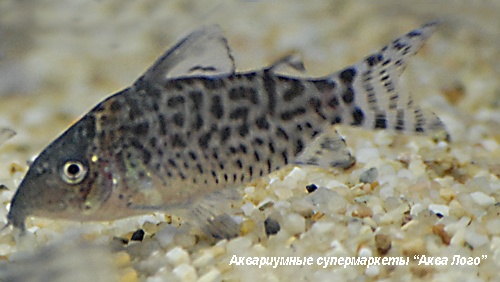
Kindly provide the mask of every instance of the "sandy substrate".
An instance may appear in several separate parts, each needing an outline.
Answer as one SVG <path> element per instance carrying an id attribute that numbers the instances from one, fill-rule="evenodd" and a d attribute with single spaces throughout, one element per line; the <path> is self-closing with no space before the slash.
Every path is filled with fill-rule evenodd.
<path id="1" fill-rule="evenodd" d="M 410 91 L 417 102 L 441 116 L 451 133 L 452 143 L 435 142 L 429 137 L 402 136 L 386 132 L 372 132 L 344 127 L 339 128 L 357 160 L 356 166 L 344 171 L 330 171 L 317 168 L 291 167 L 244 187 L 244 200 L 234 214 L 242 223 L 241 235 L 231 240 L 213 241 L 189 231 L 190 223 L 161 213 L 107 223 L 81 223 L 29 218 L 27 235 L 20 238 L 10 229 L 0 234 L 0 280 L 27 281 L 76 281 L 197 281 L 326 281 L 335 278 L 340 281 L 391 280 L 476 281 L 497 280 L 500 263 L 500 113 L 500 4 L 495 1 L 422 1 L 413 6 L 397 1 L 315 1 L 301 2 L 279 1 L 81 1 L 77 4 L 48 1 L 6 1 L 0 2 L 0 126 L 14 129 L 18 134 L 0 147 L 0 183 L 7 187 L 0 190 L 0 222 L 5 222 L 10 200 L 28 167 L 27 163 L 61 132 L 100 100 L 132 83 L 166 48 L 195 28 L 205 24 L 219 23 L 228 39 L 240 71 L 259 68 L 292 51 L 302 53 L 309 75 L 316 76 L 331 73 L 362 58 L 397 37 L 430 20 L 438 18 L 445 21 L 417 56 L 411 59 L 402 79 L 402 89 Z"/>

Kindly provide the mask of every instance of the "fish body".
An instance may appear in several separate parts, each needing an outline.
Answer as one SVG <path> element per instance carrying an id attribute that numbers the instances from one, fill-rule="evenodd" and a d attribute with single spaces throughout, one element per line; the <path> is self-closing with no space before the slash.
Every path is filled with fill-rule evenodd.
<path id="1" fill-rule="evenodd" d="M 30 168 L 13 198 L 8 216 L 9 224 L 22 228 L 28 215 L 79 220 L 111 220 L 179 206 L 189 206 L 197 199 L 229 187 L 234 187 L 264 176 L 289 164 L 306 164 L 332 166 L 350 166 L 353 161 L 340 136 L 326 132 L 335 124 L 345 124 L 373 129 L 377 128 L 409 133 L 427 133 L 446 132 L 443 123 L 432 113 L 423 110 L 413 103 L 410 97 L 402 94 L 397 86 L 397 81 L 409 58 L 416 52 L 435 29 L 437 23 L 429 23 L 395 40 L 385 47 L 353 65 L 327 76 L 318 78 L 295 77 L 282 74 L 279 69 L 286 67 L 301 69 L 301 63 L 288 56 L 263 69 L 244 73 L 236 72 L 227 42 L 217 26 L 204 27 L 187 36 L 156 61 L 152 67 L 131 86 L 99 103 L 39 154 Z"/>

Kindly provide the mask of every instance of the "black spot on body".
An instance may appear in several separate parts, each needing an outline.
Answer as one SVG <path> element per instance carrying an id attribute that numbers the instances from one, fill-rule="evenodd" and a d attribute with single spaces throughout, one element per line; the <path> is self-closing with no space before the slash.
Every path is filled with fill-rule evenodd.
<path id="1" fill-rule="evenodd" d="M 275 110 L 276 106 L 276 87 L 272 72 L 268 71 L 264 72 L 263 80 L 264 88 L 266 92 L 268 101 L 267 100 L 268 111 L 271 116 L 274 115 Z"/>
<path id="2" fill-rule="evenodd" d="M 281 119 L 285 121 L 291 120 L 297 116 L 298 116 L 302 115 L 306 113 L 306 108 L 302 107 L 298 107 L 296 108 L 291 110 L 285 111 L 281 113 Z"/>
<path id="3" fill-rule="evenodd" d="M 203 123 L 204 123 L 202 118 L 200 114 L 197 114 L 194 119 L 195 119 L 192 125 L 192 128 L 197 131 L 201 129 L 203 125 Z"/>
<path id="4" fill-rule="evenodd" d="M 204 172 L 203 168 L 202 168 L 201 164 L 197 163 L 196 167 L 197 167 L 200 174 L 203 174 Z"/>
<path id="5" fill-rule="evenodd" d="M 380 57 L 376 55 L 372 55 L 367 58 L 366 59 L 367 64 L 371 67 L 372 67 L 379 63 L 380 62 L 379 58 Z"/>
<path id="6" fill-rule="evenodd" d="M 363 123 L 364 119 L 364 114 L 362 110 L 359 108 L 357 107 L 356 106 L 352 112 L 353 122 L 352 120 L 352 125 L 360 125 Z"/>
<path id="7" fill-rule="evenodd" d="M 167 124 L 165 116 L 163 114 L 159 114 L 158 116 L 159 126 L 160 134 L 162 135 L 166 135 L 167 133 Z"/>
<path id="8" fill-rule="evenodd" d="M 240 161 L 239 159 L 235 161 L 236 164 L 239 169 L 242 169 L 243 167 L 243 163 L 242 165 L 241 159 Z"/>
<path id="9" fill-rule="evenodd" d="M 354 92 L 352 88 L 353 87 L 347 87 L 342 96 L 343 101 L 347 104 L 349 104 L 353 102 L 354 100 Z"/>
<path id="10" fill-rule="evenodd" d="M 284 91 L 283 98 L 284 102 L 289 102 L 303 94 L 305 89 L 304 85 L 298 80 L 297 79 L 294 79 L 290 80 L 290 88 Z"/>
<path id="11" fill-rule="evenodd" d="M 402 43 L 401 43 L 400 39 L 397 39 L 393 41 L 393 47 L 398 50 L 400 50 L 407 46 L 406 44 Z"/>
<path id="12" fill-rule="evenodd" d="M 115 113 L 121 110 L 122 108 L 122 106 L 120 102 L 115 99 L 115 100 L 112 101 L 109 108 L 111 111 Z"/>
<path id="13" fill-rule="evenodd" d="M 383 129 L 387 128 L 387 123 L 385 114 L 381 113 L 380 113 L 376 115 L 375 122 L 375 128 Z"/>
<path id="14" fill-rule="evenodd" d="M 258 104 L 259 100 L 258 98 L 258 94 L 255 89 L 249 87 L 239 86 L 240 87 L 231 88 L 229 91 L 229 98 L 234 101 L 245 100 L 251 101 L 250 102 L 255 105 Z"/>
<path id="15" fill-rule="evenodd" d="M 264 142 L 262 138 L 258 137 L 257 136 L 254 140 L 254 142 L 258 145 L 262 145 Z"/>
<path id="16" fill-rule="evenodd" d="M 193 161 L 196 161 L 197 160 L 197 156 L 195 152 L 191 151 L 190 150 L 189 155 Z"/>
<path id="17" fill-rule="evenodd" d="M 180 127 L 182 127 L 184 124 L 184 115 L 181 113 L 177 113 L 173 115 L 172 119 L 174 124 Z"/>
<path id="18" fill-rule="evenodd" d="M 294 156 L 296 156 L 303 151 L 304 147 L 304 143 L 302 139 L 301 140 L 300 138 L 296 140 L 294 146 Z"/>
<path id="19" fill-rule="evenodd" d="M 224 127 L 220 132 L 220 136 L 221 142 L 225 142 L 226 141 L 230 138 L 231 134 L 231 128 L 228 126 Z"/>
<path id="20" fill-rule="evenodd" d="M 207 78 L 202 80 L 206 89 L 212 90 L 216 90 L 221 88 L 224 87 L 224 82 L 222 79 L 218 78 Z"/>
<path id="21" fill-rule="evenodd" d="M 260 156 L 258 152 L 256 151 L 254 151 L 254 155 L 255 161 L 259 162 L 260 160 Z"/>
<path id="22" fill-rule="evenodd" d="M 321 100 L 318 98 L 314 97 L 310 97 L 308 100 L 309 106 L 313 108 L 317 115 L 323 119 L 326 120 L 327 118 L 322 111 L 321 106 Z"/>
<path id="23" fill-rule="evenodd" d="M 203 134 L 199 139 L 198 141 L 199 145 L 202 149 L 207 149 L 211 138 L 212 133 L 210 132 Z"/>
<path id="24" fill-rule="evenodd" d="M 230 114 L 230 119 L 246 119 L 248 114 L 249 110 L 247 107 L 237 107 L 237 108 L 233 110 Z"/>
<path id="25" fill-rule="evenodd" d="M 263 116 L 258 118 L 257 118 L 255 122 L 258 128 L 261 129 L 269 129 L 269 125 L 270 126 L 265 116 Z"/>
<path id="26" fill-rule="evenodd" d="M 185 101 L 185 100 L 183 96 L 176 96 L 169 98 L 167 101 L 167 106 L 173 108 L 178 107 L 176 106 L 183 105 Z"/>
<path id="27" fill-rule="evenodd" d="M 171 143 L 173 148 L 185 148 L 186 146 L 185 140 L 178 134 L 174 134 L 172 138 Z"/>
<path id="28" fill-rule="evenodd" d="M 407 34 L 408 37 L 413 37 L 420 36 L 422 34 L 420 30 L 414 30 L 412 31 L 411 31 L 408 33 Z"/>
<path id="29" fill-rule="evenodd" d="M 403 131 L 405 129 L 404 112 L 403 110 L 398 110 L 397 114 L 397 118 L 396 125 L 395 129 L 399 131 Z"/>
<path id="30" fill-rule="evenodd" d="M 149 141 L 151 147 L 155 148 L 157 144 L 157 138 L 155 137 L 151 137 Z"/>
<path id="31" fill-rule="evenodd" d="M 342 122 L 342 120 L 341 116 L 334 116 L 331 121 L 331 125 L 338 124 Z"/>
<path id="32" fill-rule="evenodd" d="M 285 165 L 288 164 L 288 153 L 286 150 L 282 152 L 282 157 Z"/>
<path id="33" fill-rule="evenodd" d="M 268 143 L 268 145 L 269 151 L 273 154 L 275 153 L 275 149 L 274 144 L 272 141 Z"/>
<path id="34" fill-rule="evenodd" d="M 352 84 L 353 80 L 356 75 L 357 72 L 356 69 L 351 67 L 344 70 L 339 74 L 339 77 L 342 82 L 347 85 Z"/>
<path id="35" fill-rule="evenodd" d="M 189 94 L 189 96 L 193 104 L 193 110 L 198 111 L 200 110 L 202 105 L 203 99 L 203 93 L 202 93 L 199 91 L 191 91 Z"/>
<path id="36" fill-rule="evenodd" d="M 81 124 L 82 130 L 82 134 L 85 138 L 92 139 L 95 137 L 96 133 L 96 119 L 94 115 L 90 114 L 87 114 L 82 120 L 80 124 Z"/>
<path id="37" fill-rule="evenodd" d="M 177 168 L 177 165 L 174 159 L 168 159 L 168 162 L 172 167 Z"/>
<path id="38" fill-rule="evenodd" d="M 151 160 L 151 153 L 145 148 L 141 142 L 135 138 L 131 138 L 133 139 L 130 139 L 130 145 L 133 147 L 142 154 L 142 158 L 141 159 L 144 164 L 148 164 Z M 127 158 L 130 159 L 131 157 L 131 155 L 127 155 Z"/>
<path id="39" fill-rule="evenodd" d="M 285 130 L 283 128 L 279 127 L 276 129 L 276 133 L 277 137 L 281 138 L 287 141 L 288 141 L 289 137 Z"/>
<path id="40" fill-rule="evenodd" d="M 238 129 L 239 133 L 239 134 L 241 137 L 245 137 L 249 132 L 249 129 L 247 124 L 245 123 L 241 125 L 240 125 Z"/>
<path id="41" fill-rule="evenodd" d="M 218 119 L 222 118 L 224 114 L 224 109 L 221 100 L 220 96 L 213 96 L 212 99 L 212 104 L 210 108 L 210 111 L 214 117 Z"/>
<path id="42" fill-rule="evenodd" d="M 329 100 L 328 105 L 329 107 L 333 108 L 337 108 L 340 104 L 338 98 L 335 96 L 334 96 Z"/>
<path id="43" fill-rule="evenodd" d="M 240 144 L 239 147 L 242 153 L 247 154 L 247 148 L 244 144 Z"/>
<path id="44" fill-rule="evenodd" d="M 135 100 L 128 100 L 128 104 L 129 110 L 128 115 L 130 120 L 134 120 L 142 115 L 142 112 L 140 108 Z"/>
<path id="45" fill-rule="evenodd" d="M 314 84 L 318 90 L 322 93 L 329 92 L 333 91 L 333 90 L 336 86 L 335 82 L 333 81 L 326 80 L 322 79 L 323 80 L 317 80 L 313 81 Z"/>

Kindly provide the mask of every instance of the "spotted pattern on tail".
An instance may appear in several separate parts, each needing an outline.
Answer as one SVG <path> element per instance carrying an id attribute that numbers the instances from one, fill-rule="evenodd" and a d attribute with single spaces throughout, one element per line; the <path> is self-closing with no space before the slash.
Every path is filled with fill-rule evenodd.
<path id="1" fill-rule="evenodd" d="M 326 90 L 328 104 L 342 109 L 342 115 L 338 117 L 338 122 L 373 129 L 387 129 L 409 133 L 422 133 L 450 138 L 443 123 L 434 113 L 426 111 L 414 104 L 410 96 L 403 93 L 398 86 L 399 77 L 405 68 L 408 59 L 416 53 L 436 28 L 438 22 L 431 22 L 402 36 L 376 52 L 357 63 L 331 75 L 327 79 L 334 90 Z"/>

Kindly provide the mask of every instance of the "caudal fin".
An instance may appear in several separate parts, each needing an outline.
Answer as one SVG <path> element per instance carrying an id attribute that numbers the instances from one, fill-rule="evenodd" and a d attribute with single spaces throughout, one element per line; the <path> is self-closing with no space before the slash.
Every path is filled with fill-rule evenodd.
<path id="1" fill-rule="evenodd" d="M 414 103 L 410 95 L 403 95 L 398 86 L 399 78 L 406 66 L 407 60 L 417 52 L 436 29 L 439 22 L 435 21 L 426 24 L 419 28 L 411 31 L 387 45 L 377 52 L 372 54 L 359 62 L 331 75 L 329 79 L 335 82 L 336 88 L 333 94 L 337 96 L 340 106 L 344 107 L 342 114 L 342 123 L 372 129 L 376 128 L 393 130 L 406 133 L 422 133 L 449 140 L 449 135 L 442 121 L 433 113 L 422 109 Z"/>

